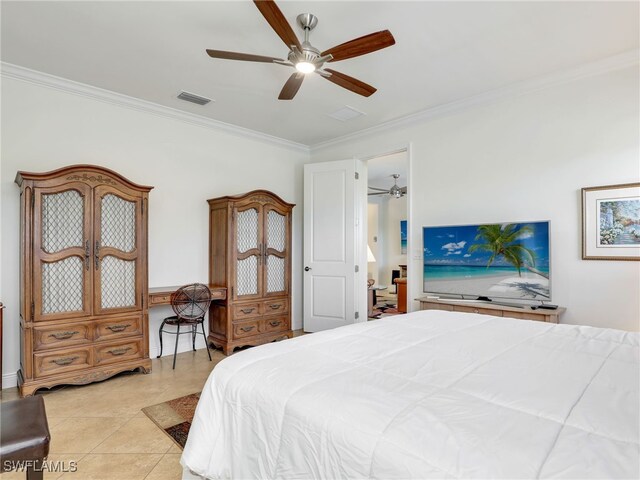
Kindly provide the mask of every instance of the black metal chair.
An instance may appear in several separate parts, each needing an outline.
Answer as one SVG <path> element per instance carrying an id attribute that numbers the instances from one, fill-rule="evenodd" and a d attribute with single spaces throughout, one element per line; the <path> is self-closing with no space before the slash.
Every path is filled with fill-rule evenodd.
<path id="1" fill-rule="evenodd" d="M 179 335 L 186 333 L 191 333 L 193 350 L 195 351 L 195 344 L 196 334 L 200 334 L 197 330 L 198 325 L 200 325 L 205 339 L 205 343 L 210 362 L 212 360 L 207 339 L 206 333 L 204 329 L 204 317 L 209 308 L 211 301 L 211 292 L 207 286 L 199 283 L 182 286 L 171 295 L 171 305 L 175 315 L 164 319 L 159 329 L 160 349 L 160 353 L 156 358 L 162 357 L 163 344 L 162 333 L 176 334 L 176 338 L 173 362 L 173 369 L 175 369 Z M 176 327 L 176 331 L 170 331 L 164 330 L 165 325 L 171 325 Z M 180 326 L 190 326 L 190 329 L 180 333 Z"/>

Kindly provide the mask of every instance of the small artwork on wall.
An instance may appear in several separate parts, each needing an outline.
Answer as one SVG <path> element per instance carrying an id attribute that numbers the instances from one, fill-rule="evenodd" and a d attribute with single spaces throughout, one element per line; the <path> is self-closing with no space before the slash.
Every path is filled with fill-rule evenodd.
<path id="1" fill-rule="evenodd" d="M 582 193 L 583 227 L 583 259 L 610 260 L 640 260 L 640 183 L 608 186 L 583 188 Z"/>
<path id="2" fill-rule="evenodd" d="M 401 254 L 406 254 L 407 252 L 407 220 L 401 220 L 400 223 L 400 234 L 401 250 Z"/>

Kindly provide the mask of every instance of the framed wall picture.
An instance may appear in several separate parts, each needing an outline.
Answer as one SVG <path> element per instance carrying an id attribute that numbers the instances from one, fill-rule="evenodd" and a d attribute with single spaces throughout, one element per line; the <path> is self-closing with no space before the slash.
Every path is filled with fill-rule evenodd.
<path id="1" fill-rule="evenodd" d="M 400 236 L 401 254 L 406 254 L 407 252 L 407 220 L 401 220 L 400 223 Z"/>
<path id="2" fill-rule="evenodd" d="M 640 260 L 640 183 L 582 188 L 583 248 L 582 258 L 596 260 Z"/>

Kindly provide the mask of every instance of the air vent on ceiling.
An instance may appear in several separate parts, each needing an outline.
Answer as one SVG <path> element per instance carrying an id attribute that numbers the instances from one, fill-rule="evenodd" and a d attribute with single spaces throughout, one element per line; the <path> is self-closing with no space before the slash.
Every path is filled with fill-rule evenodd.
<path id="1" fill-rule="evenodd" d="M 346 106 L 334 112 L 327 115 L 335 119 L 343 122 L 349 120 L 356 118 L 360 116 L 364 115 L 364 113 L 353 108 L 349 106 Z"/>
<path id="2" fill-rule="evenodd" d="M 184 91 L 181 91 L 177 97 L 182 100 L 194 103 L 200 105 L 207 105 L 212 100 L 195 94 Z"/>

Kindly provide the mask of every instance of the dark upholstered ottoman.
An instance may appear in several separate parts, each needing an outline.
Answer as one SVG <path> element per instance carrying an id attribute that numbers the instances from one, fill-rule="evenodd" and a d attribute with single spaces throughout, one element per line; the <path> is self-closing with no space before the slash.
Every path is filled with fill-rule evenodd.
<path id="1" fill-rule="evenodd" d="M 24 469 L 28 480 L 43 479 L 42 463 L 49 453 L 50 435 L 45 409 L 44 402 L 41 396 L 33 396 L 0 404 L 0 467 L 2 472 L 17 469 Z"/>

